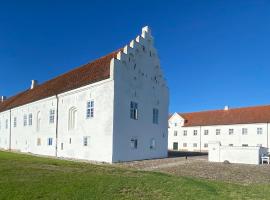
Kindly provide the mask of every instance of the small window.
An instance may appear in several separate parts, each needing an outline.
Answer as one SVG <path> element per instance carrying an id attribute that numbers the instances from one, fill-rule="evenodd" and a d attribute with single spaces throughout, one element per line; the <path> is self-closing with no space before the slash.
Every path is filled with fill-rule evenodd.
<path id="1" fill-rule="evenodd" d="M 52 124 L 54 123 L 55 119 L 55 110 L 53 109 L 51 109 L 49 113 L 49 123 Z"/>
<path id="2" fill-rule="evenodd" d="M 84 136 L 83 139 L 83 146 L 89 146 L 90 138 L 89 136 Z"/>
<path id="3" fill-rule="evenodd" d="M 37 138 L 37 146 L 41 146 L 41 138 Z"/>
<path id="4" fill-rule="evenodd" d="M 234 129 L 229 129 L 229 135 L 233 135 L 234 131 Z"/>
<path id="5" fill-rule="evenodd" d="M 248 129 L 246 128 L 242 128 L 242 135 L 247 135 L 248 133 Z"/>
<path id="6" fill-rule="evenodd" d="M 28 125 L 31 126 L 32 126 L 32 113 L 30 113 L 28 117 Z"/>
<path id="7" fill-rule="evenodd" d="M 8 119 L 6 119 L 5 124 L 5 128 L 8 129 Z"/>
<path id="8" fill-rule="evenodd" d="M 263 134 L 263 129 L 259 127 L 258 129 L 257 127 L 257 134 L 259 135 Z"/>
<path id="9" fill-rule="evenodd" d="M 61 144 L 61 150 L 65 149 L 64 148 L 64 144 L 62 142 Z"/>
<path id="10" fill-rule="evenodd" d="M 14 128 L 17 127 L 17 119 L 18 118 L 14 117 L 13 122 L 13 126 Z"/>
<path id="11" fill-rule="evenodd" d="M 88 101 L 87 103 L 86 118 L 88 119 L 89 118 L 93 118 L 94 116 L 94 101 L 92 100 Z"/>
<path id="12" fill-rule="evenodd" d="M 234 145 L 233 144 L 229 144 L 228 146 L 233 147 Z"/>
<path id="13" fill-rule="evenodd" d="M 242 144 L 242 147 L 248 147 L 248 144 Z"/>
<path id="14" fill-rule="evenodd" d="M 197 147 L 197 143 L 193 143 L 193 147 Z"/>
<path id="15" fill-rule="evenodd" d="M 178 134 L 179 133 L 175 130 L 174 132 L 174 136 L 177 136 Z"/>
<path id="16" fill-rule="evenodd" d="M 52 146 L 53 140 L 53 138 L 48 138 L 48 146 Z"/>
<path id="17" fill-rule="evenodd" d="M 220 129 L 216 129 L 216 135 L 220 135 L 221 130 Z"/>
<path id="18" fill-rule="evenodd" d="M 23 120 L 23 125 L 26 126 L 27 126 L 27 115 L 24 115 Z"/>
<path id="19" fill-rule="evenodd" d="M 197 136 L 198 132 L 197 130 L 194 130 L 193 133 L 194 136 Z"/>
<path id="20" fill-rule="evenodd" d="M 208 143 L 205 143 L 204 146 L 206 148 L 208 148 Z"/>
<path id="21" fill-rule="evenodd" d="M 153 110 L 153 122 L 154 124 L 158 124 L 158 122 L 159 110 L 155 108 Z"/>
<path id="22" fill-rule="evenodd" d="M 156 147 L 156 142 L 154 138 L 152 138 L 150 142 L 150 149 L 155 149 Z"/>
<path id="23" fill-rule="evenodd" d="M 183 132 L 183 136 L 187 136 L 187 130 L 184 130 Z"/>
<path id="24" fill-rule="evenodd" d="M 72 139 L 70 137 L 69 139 L 69 144 L 73 143 L 72 142 Z"/>
<path id="25" fill-rule="evenodd" d="M 187 143 L 183 143 L 183 147 L 187 147 Z"/>
<path id="26" fill-rule="evenodd" d="M 137 149 L 138 145 L 138 141 L 137 138 L 132 138 L 130 142 L 131 142 L 131 148 L 133 149 Z"/>
<path id="27" fill-rule="evenodd" d="M 173 150 L 178 150 L 178 142 L 173 142 Z"/>
<path id="28" fill-rule="evenodd" d="M 130 118 L 133 119 L 138 120 L 138 103 L 134 102 L 131 102 L 130 105 Z"/>
<path id="29" fill-rule="evenodd" d="M 204 135 L 208 135 L 209 133 L 209 131 L 208 130 L 204 130 Z"/>

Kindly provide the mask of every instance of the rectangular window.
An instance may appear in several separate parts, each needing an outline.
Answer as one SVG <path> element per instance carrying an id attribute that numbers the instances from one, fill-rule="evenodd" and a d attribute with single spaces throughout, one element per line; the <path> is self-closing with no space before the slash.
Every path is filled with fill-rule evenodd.
<path id="1" fill-rule="evenodd" d="M 131 102 L 130 105 L 130 118 L 133 119 L 138 120 L 138 104 L 135 102 Z"/>
<path id="2" fill-rule="evenodd" d="M 48 138 L 48 146 L 52 146 L 53 140 L 53 138 Z"/>
<path id="3" fill-rule="evenodd" d="M 64 144 L 62 142 L 61 144 L 61 150 L 65 149 L 64 148 Z"/>
<path id="4" fill-rule="evenodd" d="M 27 126 L 27 115 L 24 115 L 23 120 L 23 126 Z"/>
<path id="5" fill-rule="evenodd" d="M 257 128 L 257 134 L 259 135 L 263 134 L 263 129 L 261 128 Z"/>
<path id="6" fill-rule="evenodd" d="M 173 142 L 173 150 L 178 150 L 178 142 Z"/>
<path id="7" fill-rule="evenodd" d="M 30 113 L 28 117 L 28 122 L 29 126 L 32 126 L 32 114 Z"/>
<path id="8" fill-rule="evenodd" d="M 242 144 L 242 147 L 248 147 L 248 144 Z"/>
<path id="9" fill-rule="evenodd" d="M 153 122 L 154 124 L 158 124 L 158 122 L 159 110 L 155 108 L 153 110 Z"/>
<path id="10" fill-rule="evenodd" d="M 37 146 L 40 146 L 41 144 L 41 139 L 39 138 L 37 138 Z"/>
<path id="11" fill-rule="evenodd" d="M 194 130 L 193 133 L 194 136 L 197 136 L 198 132 L 197 130 Z"/>
<path id="12" fill-rule="evenodd" d="M 6 119 L 5 124 L 6 129 L 8 129 L 8 119 Z"/>
<path id="13" fill-rule="evenodd" d="M 88 101 L 87 103 L 86 118 L 93 118 L 94 116 L 94 101 L 92 100 Z"/>
<path id="14" fill-rule="evenodd" d="M 204 146 L 206 148 L 208 148 L 208 143 L 205 143 Z"/>
<path id="15" fill-rule="evenodd" d="M 14 117 L 13 122 L 13 126 L 16 127 L 17 125 L 17 119 L 18 118 Z"/>
<path id="16" fill-rule="evenodd" d="M 137 138 L 133 138 L 130 140 L 131 144 L 131 148 L 133 149 L 137 149 L 138 145 L 138 141 Z"/>
<path id="17" fill-rule="evenodd" d="M 229 129 L 229 135 L 233 135 L 234 131 L 234 129 Z"/>
<path id="18" fill-rule="evenodd" d="M 51 109 L 49 113 L 49 122 L 50 124 L 54 123 L 55 119 L 55 110 L 53 109 Z"/>
<path id="19" fill-rule="evenodd" d="M 89 146 L 90 138 L 89 136 L 84 136 L 83 139 L 83 146 Z"/>
<path id="20" fill-rule="evenodd" d="M 178 132 L 176 131 L 174 131 L 174 136 L 177 136 Z"/>
<path id="21" fill-rule="evenodd" d="M 242 128 L 242 135 L 247 135 L 248 133 L 248 129 L 246 128 Z"/>
<path id="22" fill-rule="evenodd" d="M 183 147 L 187 147 L 187 143 L 183 143 Z"/>
<path id="23" fill-rule="evenodd" d="M 156 142 L 154 138 L 152 138 L 150 142 L 150 149 L 155 149 L 156 147 Z"/>
<path id="24" fill-rule="evenodd" d="M 221 130 L 220 129 L 216 129 L 216 135 L 220 135 Z"/>
<path id="25" fill-rule="evenodd" d="M 193 147 L 197 147 L 197 143 L 193 143 Z"/>
<path id="26" fill-rule="evenodd" d="M 204 135 L 208 135 L 209 131 L 208 130 L 204 130 Z"/>
<path id="27" fill-rule="evenodd" d="M 184 130 L 183 132 L 183 136 L 187 136 L 187 130 Z"/>
<path id="28" fill-rule="evenodd" d="M 234 145 L 233 144 L 229 144 L 228 146 L 233 147 Z"/>

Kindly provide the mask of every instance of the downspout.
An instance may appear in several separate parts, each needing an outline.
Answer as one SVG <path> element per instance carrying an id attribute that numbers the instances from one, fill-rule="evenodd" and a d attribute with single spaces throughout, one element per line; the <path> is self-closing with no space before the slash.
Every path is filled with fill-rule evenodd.
<path id="1" fill-rule="evenodd" d="M 57 103 L 56 106 L 57 104 L 56 109 L 56 136 L 55 151 L 55 155 L 57 158 L 58 154 L 58 120 L 59 108 L 58 110 L 59 106 L 59 98 L 57 94 L 56 96 Z"/>
<path id="2" fill-rule="evenodd" d="M 11 126 L 12 128 L 11 123 L 11 111 L 10 109 L 10 113 L 9 126 L 9 151 L 11 151 Z"/>

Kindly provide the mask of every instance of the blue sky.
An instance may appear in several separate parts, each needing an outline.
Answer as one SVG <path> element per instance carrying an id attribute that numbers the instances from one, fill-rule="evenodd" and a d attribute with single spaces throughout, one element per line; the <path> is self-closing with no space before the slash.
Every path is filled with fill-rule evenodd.
<path id="1" fill-rule="evenodd" d="M 9 1 L 0 1 L 0 95 L 10 96 L 29 87 L 31 79 L 36 79 L 42 82 L 123 46 L 140 33 L 141 27 L 149 25 L 155 38 L 155 42 L 170 90 L 170 112 L 178 111 L 183 112 L 222 108 L 226 105 L 236 107 L 266 104 L 270 104 L 270 1 L 263 0 L 223 1 L 212 0 L 152 1 L 116 1 L 83 1 L 79 0 L 73 1 L 50 0 L 38 1 Z"/>

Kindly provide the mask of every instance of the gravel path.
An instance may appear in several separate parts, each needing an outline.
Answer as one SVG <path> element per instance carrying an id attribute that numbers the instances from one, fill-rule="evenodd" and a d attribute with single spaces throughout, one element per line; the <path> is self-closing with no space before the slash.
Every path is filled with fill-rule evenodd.
<path id="1" fill-rule="evenodd" d="M 208 162 L 207 155 L 199 156 L 191 156 L 186 159 L 185 156 L 167 158 L 163 159 L 159 159 L 139 161 L 130 162 L 115 164 L 122 167 L 134 168 L 140 170 L 151 171 L 155 171 L 167 173 L 178 176 L 183 176 L 196 177 L 206 179 L 215 180 L 219 180 L 227 182 L 244 184 L 245 185 L 262 183 L 265 184 L 270 184 L 270 165 L 253 165 L 235 164 L 213 163 Z"/>

